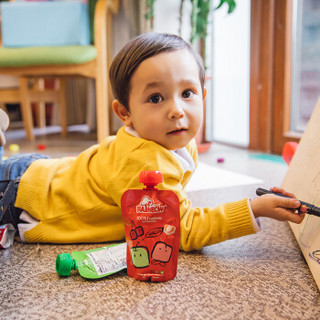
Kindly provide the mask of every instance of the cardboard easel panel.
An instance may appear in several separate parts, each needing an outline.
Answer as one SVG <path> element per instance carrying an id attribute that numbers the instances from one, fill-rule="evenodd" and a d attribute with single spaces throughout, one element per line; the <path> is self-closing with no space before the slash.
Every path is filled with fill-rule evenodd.
<path id="1" fill-rule="evenodd" d="M 282 187 L 295 194 L 297 198 L 320 207 L 320 99 L 319 99 L 296 151 L 291 161 L 287 172 L 282 184 Z M 307 215 L 300 225 L 289 223 L 298 242 L 317 284 L 320 290 L 320 218 L 315 216 Z"/>

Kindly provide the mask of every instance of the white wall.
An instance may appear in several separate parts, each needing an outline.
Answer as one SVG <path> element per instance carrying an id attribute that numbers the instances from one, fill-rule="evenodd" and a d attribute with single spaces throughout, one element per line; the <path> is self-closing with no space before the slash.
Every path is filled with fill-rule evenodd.
<path id="1" fill-rule="evenodd" d="M 180 0 L 155 0 L 155 5 L 154 32 L 161 32 L 179 34 L 179 12 Z M 184 6 L 183 12 L 182 27 L 182 32 L 181 36 L 186 40 L 189 41 L 191 29 L 190 18 L 191 10 L 192 6 L 190 1 L 186 0 Z"/>

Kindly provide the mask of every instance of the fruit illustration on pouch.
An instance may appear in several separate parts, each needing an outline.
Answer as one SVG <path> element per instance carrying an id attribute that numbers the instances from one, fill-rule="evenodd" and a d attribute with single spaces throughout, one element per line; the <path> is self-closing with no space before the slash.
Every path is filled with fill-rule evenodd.
<path id="1" fill-rule="evenodd" d="M 133 265 L 137 268 L 144 268 L 148 266 L 149 266 L 150 262 L 149 261 L 149 255 L 148 248 L 146 247 L 141 246 L 137 247 L 132 247 L 131 250 L 131 254 Z"/>
<path id="2" fill-rule="evenodd" d="M 144 231 L 142 227 L 140 226 L 139 226 L 136 228 L 131 230 L 130 232 L 130 236 L 132 240 L 136 240 L 139 237 L 143 235 L 144 235 Z"/>
<path id="3" fill-rule="evenodd" d="M 152 252 L 151 257 L 152 259 L 162 263 L 168 263 L 170 260 L 173 248 L 165 243 L 163 242 L 157 242 L 154 247 Z"/>
<path id="4" fill-rule="evenodd" d="M 171 235 L 175 233 L 176 229 L 176 227 L 171 225 L 165 225 L 164 228 L 164 233 L 167 235 Z"/>

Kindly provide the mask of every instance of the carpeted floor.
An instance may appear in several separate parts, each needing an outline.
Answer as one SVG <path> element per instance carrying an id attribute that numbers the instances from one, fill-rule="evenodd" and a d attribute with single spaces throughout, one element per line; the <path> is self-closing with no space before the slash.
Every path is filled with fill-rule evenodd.
<path id="1" fill-rule="evenodd" d="M 69 278 L 60 278 L 55 270 L 55 260 L 57 255 L 63 252 L 81 251 L 102 246 L 97 244 L 63 245 L 23 244 L 17 239 L 12 247 L 0 251 L 0 319 L 138 319 L 188 319 L 192 320 L 201 319 L 320 319 L 320 295 L 311 273 L 302 256 L 298 245 L 287 223 L 261 219 L 262 229 L 260 233 L 207 247 L 197 252 L 179 254 L 177 277 L 171 281 L 163 283 L 143 283 L 127 277 L 125 269 L 119 273 L 97 281 L 85 280 L 74 270 Z M 228 171 L 252 177 L 264 182 L 201 190 L 194 189 L 188 193 L 195 206 L 212 206 L 246 197 L 254 197 L 255 190 L 258 186 L 269 187 L 280 184 L 287 168 L 280 162 L 252 157 L 249 151 L 214 144 L 208 152 L 199 156 L 202 162 Z M 61 151 L 75 153 L 80 147 L 69 137 L 66 141 L 60 142 L 55 148 L 53 140 L 46 140 L 47 148 L 46 153 L 60 156 Z M 26 143 L 21 140 L 9 139 L 9 143 L 19 143 L 23 151 L 35 151 L 37 143 Z M 217 164 L 217 159 L 223 157 L 225 162 Z M 90 140 L 81 145 L 90 144 Z"/>

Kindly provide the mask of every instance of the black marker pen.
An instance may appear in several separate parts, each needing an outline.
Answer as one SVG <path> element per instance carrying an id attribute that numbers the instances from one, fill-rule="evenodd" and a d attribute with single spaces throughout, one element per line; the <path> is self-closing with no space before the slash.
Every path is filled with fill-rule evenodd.
<path id="1" fill-rule="evenodd" d="M 306 202 L 299 200 L 301 204 L 307 207 L 307 214 L 314 215 L 320 217 L 320 208 L 316 206 Z M 272 191 L 261 188 L 259 188 L 256 190 L 256 194 L 259 196 L 266 194 L 272 194 L 277 195 L 282 197 L 291 198 L 282 194 L 276 193 Z"/>

